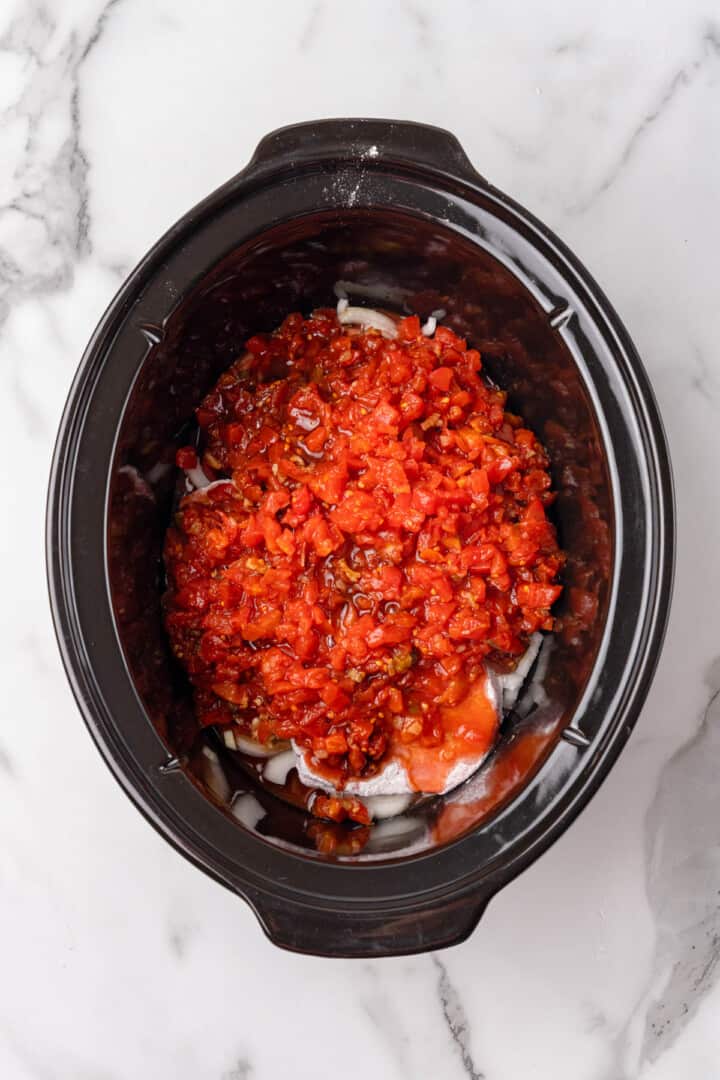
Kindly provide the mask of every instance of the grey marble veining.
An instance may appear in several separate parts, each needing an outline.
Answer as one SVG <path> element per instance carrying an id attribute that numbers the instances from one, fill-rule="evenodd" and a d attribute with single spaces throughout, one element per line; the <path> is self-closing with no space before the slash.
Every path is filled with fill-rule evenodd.
<path id="1" fill-rule="evenodd" d="M 460 996 L 450 980 L 447 969 L 441 959 L 435 955 L 432 960 L 438 972 L 438 983 L 437 988 L 444 1018 L 453 1041 L 456 1045 L 464 1070 L 470 1080 L 484 1080 L 484 1074 L 477 1069 L 470 1048 L 470 1031 L 468 1018 Z"/>
<path id="2" fill-rule="evenodd" d="M 512 4 L 410 0 L 388 9 L 377 0 L 348 7 L 324 0 L 253 5 L 211 0 L 200 8 L 188 0 L 25 0 L 0 9 L 0 398 L 6 462 L 0 548 L 4 584 L 0 615 L 0 909 L 4 976 L 0 985 L 0 1076 L 5 1080 L 271 1080 L 340 1074 L 356 1080 L 527 1080 L 718 1080 L 720 1070 L 720 564 L 714 554 L 720 528 L 716 473 L 720 449 L 720 326 L 716 258 L 720 245 L 720 11 L 710 2 Z M 264 132 L 287 122 L 331 115 L 397 116 L 439 124 L 454 130 L 481 172 L 554 226 L 606 288 L 644 356 L 667 425 L 676 476 L 679 518 L 677 589 L 665 652 L 638 728 L 607 782 L 578 821 L 544 857 L 495 899 L 469 942 L 439 955 L 362 963 L 295 957 L 270 947 L 247 908 L 183 861 L 148 828 L 111 779 L 85 732 L 63 676 L 49 623 L 43 568 L 44 497 L 52 442 L 70 380 L 93 327 L 124 275 L 178 215 L 241 167 Z"/>
<path id="3" fill-rule="evenodd" d="M 664 767 L 647 816 L 647 860 L 648 894 L 658 928 L 652 984 L 649 988 L 648 1006 L 642 1027 L 641 1056 L 655 1062 L 675 1042 L 720 979 L 720 788 L 717 769 L 720 758 L 720 657 L 709 667 L 707 681 L 709 698 L 695 734 L 671 758 Z"/>

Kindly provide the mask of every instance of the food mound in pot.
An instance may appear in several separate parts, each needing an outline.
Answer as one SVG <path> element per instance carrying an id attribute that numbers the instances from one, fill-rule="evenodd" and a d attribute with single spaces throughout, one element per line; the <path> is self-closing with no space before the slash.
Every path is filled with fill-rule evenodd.
<path id="1" fill-rule="evenodd" d="M 341 305 L 287 318 L 274 333 L 256 335 L 198 408 L 199 446 L 177 451 L 189 481 L 166 537 L 165 622 L 173 650 L 192 682 L 199 724 L 217 726 L 227 747 L 294 748 L 304 782 L 318 784 L 312 810 L 317 816 L 366 822 L 371 818 L 362 793 L 404 790 L 433 793 L 447 790 L 463 762 L 475 768 L 494 743 L 501 713 L 493 674 L 511 671 L 525 654 L 532 636 L 554 627 L 550 609 L 562 590 L 556 579 L 564 560 L 546 512 L 553 499 L 546 452 L 520 417 L 505 410 L 505 394 L 482 379 L 480 354 L 443 325 Z M 396 786 L 383 788 L 382 777 L 392 775 Z"/>

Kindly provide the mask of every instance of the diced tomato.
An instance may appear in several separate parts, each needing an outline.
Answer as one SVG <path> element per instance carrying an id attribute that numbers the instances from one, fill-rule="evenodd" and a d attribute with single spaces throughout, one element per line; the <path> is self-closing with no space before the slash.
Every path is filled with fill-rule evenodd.
<path id="1" fill-rule="evenodd" d="M 401 396 L 399 406 L 402 420 L 409 422 L 419 419 L 424 414 L 424 405 L 423 400 L 418 394 L 408 391 Z"/>
<path id="2" fill-rule="evenodd" d="M 549 608 L 558 598 L 562 590 L 560 586 L 537 584 L 522 584 L 518 586 L 517 591 L 518 602 L 525 607 L 534 608 Z"/>
<path id="3" fill-rule="evenodd" d="M 366 492 L 359 490 L 353 490 L 347 492 L 338 506 L 329 513 L 329 519 L 344 532 L 348 534 L 366 530 L 376 531 L 382 525 L 382 514 L 379 505 L 373 496 Z"/>
<path id="4" fill-rule="evenodd" d="M 318 426 L 315 430 L 306 435 L 304 441 L 306 447 L 312 452 L 319 452 L 326 442 L 328 435 L 327 429 L 323 426 Z"/>
<path id="5" fill-rule="evenodd" d="M 374 409 L 370 419 L 370 425 L 377 431 L 383 434 L 395 434 L 399 426 L 402 416 L 398 409 L 388 402 L 381 402 Z"/>
<path id="6" fill-rule="evenodd" d="M 484 663 L 517 659 L 534 631 L 554 628 L 550 610 L 562 591 L 557 579 L 564 562 L 546 509 L 553 501 L 547 455 L 533 433 L 505 409 L 505 394 L 481 380 L 481 355 L 445 325 L 425 339 L 417 315 L 399 320 L 397 339 L 340 326 L 333 311 L 323 308 L 307 319 L 293 312 L 273 334 L 257 334 L 197 409 L 203 468 L 226 481 L 183 498 L 165 540 L 165 623 L 172 646 L 194 686 L 198 724 L 257 732 L 260 739 L 294 739 L 340 795 L 317 794 L 311 812 L 327 820 L 317 842 L 335 850 L 337 835 L 351 823 L 367 827 L 369 814 L 359 800 L 341 795 L 347 780 L 374 774 L 391 753 L 404 754 L 417 783 L 435 791 L 458 754 L 489 744 L 497 727 L 496 709 L 482 689 Z M 565 640 L 572 641 L 597 618 L 598 600 L 590 582 L 573 583 L 560 617 Z M 586 544 L 600 544 L 608 525 L 588 509 Z M 178 468 L 193 469 L 199 453 L 188 445 L 175 454 Z M 555 424 L 547 427 L 555 442 L 567 437 Z"/>
<path id="7" fill-rule="evenodd" d="M 175 459 L 177 467 L 184 470 L 189 470 L 195 468 L 198 463 L 197 453 L 194 447 L 183 447 L 177 450 Z"/>
<path id="8" fill-rule="evenodd" d="M 398 324 L 398 335 L 401 340 L 410 341 L 417 340 L 421 332 L 421 326 L 419 316 L 413 315 L 401 319 Z"/>
<path id="9" fill-rule="evenodd" d="M 346 472 L 343 467 L 330 465 L 307 477 L 307 484 L 314 495 L 324 503 L 332 505 L 340 501 L 346 482 Z"/>
<path id="10" fill-rule="evenodd" d="M 433 387 L 444 392 L 449 391 L 453 376 L 453 372 L 451 368 L 447 367 L 439 367 L 432 371 L 427 379 Z"/>
<path id="11" fill-rule="evenodd" d="M 269 492 L 262 502 L 262 508 L 265 513 L 272 515 L 276 514 L 277 512 L 290 504 L 290 495 L 284 490 Z"/>

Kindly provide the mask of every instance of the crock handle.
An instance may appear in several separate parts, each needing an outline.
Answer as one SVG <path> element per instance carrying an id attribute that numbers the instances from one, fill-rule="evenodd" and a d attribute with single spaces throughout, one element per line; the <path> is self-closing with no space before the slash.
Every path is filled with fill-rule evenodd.
<path id="1" fill-rule="evenodd" d="M 267 935 L 275 945 L 298 953 L 339 958 L 362 958 L 405 955 L 434 950 L 458 944 L 468 937 L 479 921 L 489 900 L 473 895 L 435 907 L 398 914 L 340 911 L 325 911 L 266 896 L 254 900 L 252 905 Z"/>
<path id="2" fill-rule="evenodd" d="M 269 168 L 296 167 L 310 160 L 360 161 L 367 165 L 389 161 L 422 166 L 476 183 L 486 183 L 474 168 L 456 137 L 445 129 L 415 122 L 374 119 L 331 119 L 312 121 L 283 127 L 268 134 L 260 142 L 245 172 L 264 172 Z"/>

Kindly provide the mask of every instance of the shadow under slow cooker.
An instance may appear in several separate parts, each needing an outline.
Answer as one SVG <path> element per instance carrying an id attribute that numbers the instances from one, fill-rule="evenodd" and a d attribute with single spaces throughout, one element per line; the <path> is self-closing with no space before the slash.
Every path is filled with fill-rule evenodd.
<path id="1" fill-rule="evenodd" d="M 486 237 L 486 244 L 403 210 L 357 210 L 306 214 L 241 245 L 201 275 L 163 324 L 139 324 L 148 345 L 118 428 L 108 507 L 107 562 L 117 632 L 138 696 L 168 748 L 172 767 L 182 768 L 242 828 L 251 828 L 272 844 L 352 862 L 412 856 L 454 840 L 493 816 L 498 847 L 503 844 L 501 810 L 532 782 L 537 800 L 550 800 L 594 735 L 592 713 L 582 729 L 570 722 L 598 659 L 613 571 L 614 510 L 605 441 L 577 356 L 589 350 L 571 307 L 544 291 L 539 278 Z M 444 308 L 443 321 L 481 351 L 485 374 L 508 393 L 508 408 L 521 414 L 549 451 L 557 500 L 552 510 L 561 545 L 568 554 L 556 632 L 545 644 L 534 674 L 502 727 L 495 751 L 472 780 L 451 794 L 425 801 L 399 819 L 370 828 L 321 822 L 276 796 L 253 778 L 252 771 L 209 732 L 197 732 L 188 681 L 171 656 L 161 621 L 160 599 L 164 588 L 161 549 L 179 487 L 173 455 L 192 433 L 194 410 L 220 374 L 241 352 L 250 334 L 274 329 L 288 313 L 335 305 L 334 285 L 340 281 L 359 287 L 359 302 L 423 316 Z"/>

